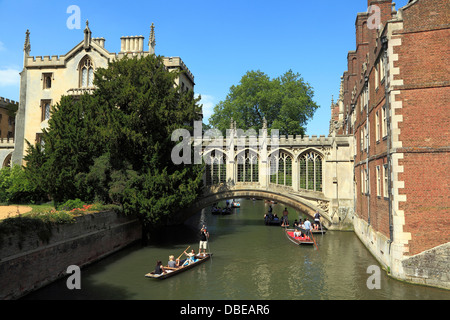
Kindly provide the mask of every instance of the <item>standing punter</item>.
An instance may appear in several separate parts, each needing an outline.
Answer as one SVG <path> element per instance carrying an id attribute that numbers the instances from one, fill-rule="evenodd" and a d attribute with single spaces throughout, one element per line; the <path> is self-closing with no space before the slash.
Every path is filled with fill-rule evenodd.
<path id="1" fill-rule="evenodd" d="M 200 239 L 199 250 L 199 254 L 201 254 L 201 250 L 203 249 L 203 255 L 206 255 L 207 243 L 209 238 L 209 234 L 204 224 L 200 232 Z"/>

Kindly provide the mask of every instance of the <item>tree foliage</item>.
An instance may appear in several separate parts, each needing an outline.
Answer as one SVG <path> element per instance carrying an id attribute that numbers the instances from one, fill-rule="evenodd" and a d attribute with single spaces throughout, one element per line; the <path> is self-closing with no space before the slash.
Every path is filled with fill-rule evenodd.
<path id="1" fill-rule="evenodd" d="M 46 195 L 40 185 L 33 180 L 28 179 L 27 175 L 23 168 L 17 164 L 12 167 L 5 167 L 0 170 L 0 203 L 34 203 L 46 198 Z"/>
<path id="2" fill-rule="evenodd" d="M 121 203 L 126 213 L 139 214 L 145 222 L 150 224 L 163 223 L 173 213 L 194 201 L 201 187 L 202 167 L 193 165 L 175 166 L 171 160 L 171 150 L 175 144 L 171 140 L 172 131 L 179 128 L 189 129 L 199 107 L 192 91 L 182 92 L 174 85 L 178 73 L 166 70 L 161 57 L 151 55 L 143 58 L 126 58 L 110 63 L 107 69 L 98 69 L 95 74 L 96 89 L 93 95 L 84 95 L 77 99 L 70 97 L 64 97 L 52 109 L 48 129 L 43 132 L 44 147 L 30 145 L 25 159 L 30 175 L 40 180 L 54 200 L 58 203 L 77 198 L 86 201 L 101 201 L 105 203 Z"/>
<path id="3" fill-rule="evenodd" d="M 253 129 L 257 131 L 261 129 L 265 118 L 269 129 L 278 129 L 281 135 L 304 135 L 307 122 L 313 116 L 315 111 L 318 107 L 313 100 L 314 93 L 312 87 L 304 81 L 301 75 L 290 70 L 278 78 L 271 79 L 268 75 L 258 70 L 259 71 L 248 71 L 241 79 L 239 85 L 232 86 L 229 93 L 224 101 L 219 102 L 214 108 L 214 112 L 209 121 L 212 126 L 224 132 L 230 128 L 230 119 L 232 118 L 236 123 L 237 127 L 244 130 Z"/>

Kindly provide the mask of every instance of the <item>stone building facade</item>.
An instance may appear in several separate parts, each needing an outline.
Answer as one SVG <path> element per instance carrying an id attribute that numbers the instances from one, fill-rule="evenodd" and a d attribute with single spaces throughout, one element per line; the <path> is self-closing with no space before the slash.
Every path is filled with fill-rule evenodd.
<path id="1" fill-rule="evenodd" d="M 14 111 L 10 109 L 13 106 L 18 107 L 18 102 L 2 97 L 0 97 L 0 168 L 10 165 L 10 161 L 14 147 L 15 118 L 13 113 Z"/>
<path id="2" fill-rule="evenodd" d="M 99 68 L 107 68 L 109 62 L 126 57 L 142 57 L 155 53 L 155 34 L 154 25 L 152 24 L 148 45 L 150 50 L 144 52 L 144 36 L 128 36 L 120 38 L 121 49 L 120 53 L 111 53 L 105 47 L 105 38 L 92 38 L 92 33 L 87 22 L 84 31 L 84 39 L 64 55 L 38 57 L 30 56 L 30 34 L 27 29 L 24 50 L 24 60 L 20 86 L 20 105 L 16 119 L 15 149 L 12 158 L 12 163 L 21 164 L 27 148 L 25 140 L 31 143 L 39 142 L 42 130 L 48 126 L 51 106 L 60 101 L 61 96 L 66 95 L 78 96 L 84 93 L 91 93 L 95 89 L 93 82 L 95 70 Z M 193 90 L 195 84 L 193 75 L 184 63 L 180 57 L 163 57 L 165 66 L 169 70 L 175 69 L 183 71 L 176 81 L 181 90 Z"/>
<path id="3" fill-rule="evenodd" d="M 348 68 L 342 76 L 340 95 L 337 103 L 333 103 L 330 130 L 335 130 L 339 133 L 351 135 L 355 143 L 354 164 L 355 212 L 354 228 L 356 233 L 379 261 L 395 277 L 414 282 L 441 287 L 450 288 L 450 130 L 450 87 L 448 63 L 450 59 L 449 42 L 450 37 L 449 2 L 442 0 L 412 0 L 405 6 L 397 11 L 391 0 L 368 0 L 368 12 L 356 15 L 356 50 L 348 52 Z M 440 263 L 423 263 L 431 257 L 438 259 Z"/>

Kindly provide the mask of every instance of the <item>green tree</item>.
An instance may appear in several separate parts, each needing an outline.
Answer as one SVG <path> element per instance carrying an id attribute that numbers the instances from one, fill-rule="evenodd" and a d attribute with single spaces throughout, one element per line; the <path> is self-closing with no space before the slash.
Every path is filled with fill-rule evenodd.
<path id="1" fill-rule="evenodd" d="M 9 203 L 24 203 L 37 202 L 46 198 L 46 195 L 41 187 L 32 180 L 28 179 L 27 174 L 24 169 L 24 168 L 18 165 L 14 165 L 13 167 L 5 167 L 0 170 L 0 202 Z"/>
<path id="2" fill-rule="evenodd" d="M 278 78 L 272 79 L 264 73 L 259 71 L 248 71 L 241 79 L 239 85 L 232 86 L 229 93 L 224 101 L 219 102 L 214 108 L 214 112 L 209 121 L 212 126 L 219 129 L 223 132 L 230 127 L 230 119 L 233 118 L 238 128 L 245 130 L 250 129 L 258 130 L 262 128 L 265 117 L 269 129 L 278 129 L 281 135 L 304 135 L 307 121 L 313 117 L 315 111 L 318 107 L 313 100 L 314 93 L 312 87 L 304 81 L 301 75 L 290 70 Z"/>
<path id="3" fill-rule="evenodd" d="M 84 201 L 99 200 L 105 202 L 122 204 L 125 212 L 139 215 L 146 226 L 165 223 L 174 212 L 182 209 L 196 199 L 201 187 L 202 167 L 191 165 L 175 166 L 171 160 L 171 151 L 175 144 L 171 139 L 172 131 L 179 128 L 192 129 L 191 125 L 200 109 L 192 91 L 182 92 L 175 85 L 175 80 L 179 73 L 166 70 L 161 57 L 151 55 L 143 58 L 126 58 L 110 63 L 107 69 L 96 69 L 94 82 L 96 89 L 93 95 L 84 95 L 76 100 L 70 97 L 63 97 L 59 103 L 52 108 L 48 129 L 43 132 L 44 147 L 30 146 L 28 155 L 26 159 L 34 170 L 34 176 L 40 177 L 54 200 L 59 203 L 78 198 Z"/>

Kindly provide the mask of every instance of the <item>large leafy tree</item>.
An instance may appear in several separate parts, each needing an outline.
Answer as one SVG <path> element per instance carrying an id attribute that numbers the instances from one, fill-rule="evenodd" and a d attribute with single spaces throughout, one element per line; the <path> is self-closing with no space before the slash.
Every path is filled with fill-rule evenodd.
<path id="1" fill-rule="evenodd" d="M 146 225 L 154 225 L 165 222 L 175 212 L 192 203 L 200 192 L 202 180 L 202 167 L 192 165 L 175 165 L 171 159 L 171 151 L 175 143 L 171 141 L 171 133 L 178 128 L 192 129 L 190 126 L 199 111 L 198 101 L 192 91 L 182 92 L 174 85 L 178 73 L 166 70 L 161 57 L 152 55 L 142 58 L 126 58 L 110 63 L 107 69 L 100 69 L 96 71 L 94 84 L 98 87 L 93 95 L 84 95 L 75 100 L 71 97 L 65 97 L 53 108 L 48 128 L 43 134 L 44 148 L 30 145 L 28 154 L 26 158 L 28 171 L 36 179 L 41 179 L 42 183 L 56 202 L 62 202 L 70 199 L 97 200 L 122 204 L 124 209 L 128 213 L 138 214 Z"/>
<path id="2" fill-rule="evenodd" d="M 265 117 L 269 129 L 278 129 L 281 135 L 304 135 L 307 122 L 313 115 L 318 106 L 313 100 L 314 92 L 311 86 L 302 79 L 301 75 L 290 70 L 278 78 L 271 79 L 268 75 L 258 70 L 259 71 L 248 71 L 241 79 L 239 84 L 230 88 L 230 91 L 225 100 L 218 103 L 214 108 L 214 112 L 209 121 L 212 126 L 224 132 L 230 127 L 230 117 L 236 122 L 237 127 L 244 130 L 253 129 L 257 131 L 262 128 Z"/>

